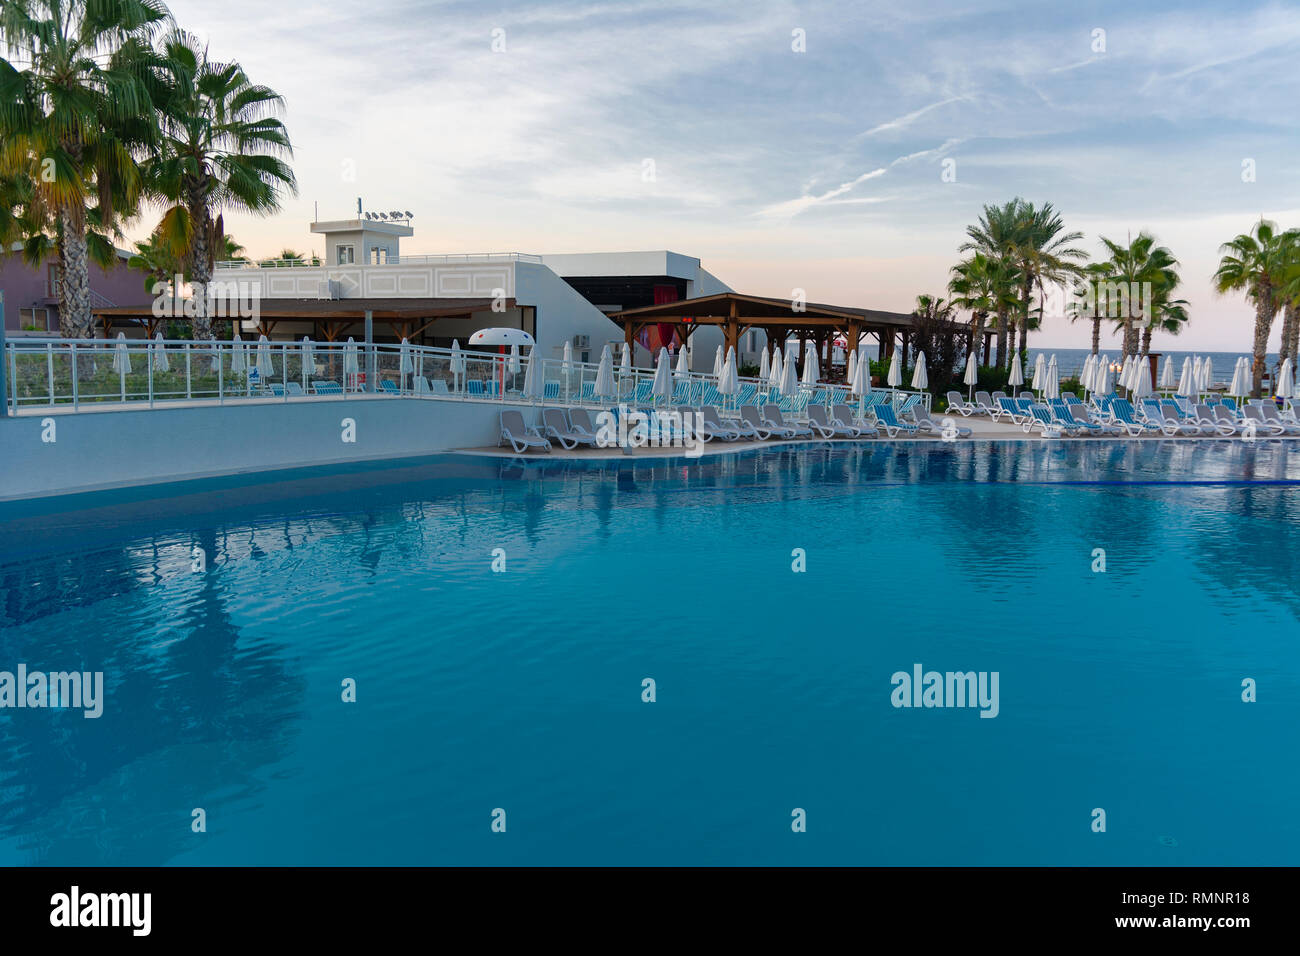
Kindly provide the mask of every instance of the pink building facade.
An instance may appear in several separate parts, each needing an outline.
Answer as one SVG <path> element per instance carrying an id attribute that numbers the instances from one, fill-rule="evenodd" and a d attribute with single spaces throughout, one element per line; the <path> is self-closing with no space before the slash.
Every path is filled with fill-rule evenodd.
<path id="1" fill-rule="evenodd" d="M 58 279 L 58 259 L 51 254 L 40 266 L 34 267 L 25 262 L 20 253 L 15 252 L 5 255 L 0 253 L 0 292 L 4 293 L 4 324 L 7 335 L 58 335 L 61 297 Z M 92 307 L 137 306 L 152 303 L 153 297 L 146 291 L 144 273 L 126 268 L 128 253 L 119 250 L 118 260 L 112 268 L 105 269 L 93 263 L 89 266 Z"/>

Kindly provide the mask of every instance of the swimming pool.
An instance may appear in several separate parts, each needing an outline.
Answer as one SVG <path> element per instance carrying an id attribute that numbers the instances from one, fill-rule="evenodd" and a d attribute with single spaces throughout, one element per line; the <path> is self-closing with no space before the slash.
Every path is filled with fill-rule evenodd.
<path id="1" fill-rule="evenodd" d="M 1296 533 L 1300 514 L 1300 450 L 1279 442 L 1150 442 L 813 445 L 694 460 L 585 463 L 443 456 L 426 462 L 296 476 L 270 484 L 211 482 L 0 509 L 0 668 L 103 671 L 103 715 L 93 720 L 72 709 L 0 709 L 0 864 L 1295 864 L 1298 854 L 1296 728 L 1300 723 Z M 935 671 L 999 675 L 996 718 L 975 707 L 895 707 L 893 674 Z M 206 832 L 192 832 L 193 809 L 206 811 Z M 1244 679 L 1256 682 L 1257 702 L 1242 702 Z M 356 702 L 342 701 L 344 679 L 356 680 Z M 1094 809 L 1105 810 L 1106 832 L 1093 832 Z"/>

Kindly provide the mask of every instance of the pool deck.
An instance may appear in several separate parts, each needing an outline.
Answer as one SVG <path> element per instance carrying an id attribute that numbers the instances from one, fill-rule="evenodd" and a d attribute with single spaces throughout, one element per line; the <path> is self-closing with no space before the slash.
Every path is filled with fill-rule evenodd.
<path id="1" fill-rule="evenodd" d="M 1026 433 L 1021 426 L 1006 422 L 995 422 L 987 418 L 951 416 L 960 425 L 972 430 L 971 437 L 956 439 L 957 443 L 975 441 L 1026 441 L 1094 444 L 1113 441 L 1241 441 L 1240 436 L 1167 436 L 1162 434 L 1135 436 L 1081 436 L 1046 439 L 1039 432 Z M 527 451 L 519 454 L 509 447 L 478 447 L 457 449 L 454 453 L 490 457 L 513 458 L 525 457 L 597 460 L 612 460 L 635 458 L 687 457 L 681 447 L 644 447 L 635 449 L 578 447 L 572 450 L 565 449 L 553 440 L 551 451 Z M 823 439 L 819 437 L 783 440 L 725 442 L 716 440 L 704 445 L 700 457 L 708 457 L 763 448 L 773 448 L 834 442 L 847 445 L 884 442 L 944 443 L 942 437 L 930 435 L 886 437 L 882 431 L 879 438 L 856 439 L 848 438 Z M 1255 441 L 1285 440 L 1288 436 L 1261 436 Z M 934 419 L 941 422 L 947 416 L 935 412 Z"/>

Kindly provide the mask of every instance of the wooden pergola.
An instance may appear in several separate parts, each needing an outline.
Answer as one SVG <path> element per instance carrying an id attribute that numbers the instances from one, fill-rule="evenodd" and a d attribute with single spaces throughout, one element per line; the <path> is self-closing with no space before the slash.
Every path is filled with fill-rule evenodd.
<path id="1" fill-rule="evenodd" d="M 641 331 L 652 325 L 672 325 L 683 342 L 700 326 L 716 326 L 723 330 L 725 349 L 739 348 L 740 336 L 753 328 L 766 332 L 768 353 L 779 343 L 797 336 L 801 344 L 799 359 L 800 374 L 807 341 L 815 342 L 824 368 L 829 368 L 832 343 L 837 335 L 844 336 L 849 351 L 856 351 L 864 336 L 876 335 L 882 357 L 891 357 L 899 339 L 906 358 L 913 321 L 912 314 L 829 305 L 727 292 L 612 313 L 609 317 L 623 326 L 625 342 L 630 345 Z M 970 329 L 963 323 L 953 323 L 950 331 L 970 337 Z"/>

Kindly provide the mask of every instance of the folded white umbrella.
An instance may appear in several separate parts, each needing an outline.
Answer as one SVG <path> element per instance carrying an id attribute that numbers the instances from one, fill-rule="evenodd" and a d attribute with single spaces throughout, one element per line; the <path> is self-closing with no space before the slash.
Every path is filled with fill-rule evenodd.
<path id="1" fill-rule="evenodd" d="M 1236 363 L 1229 388 L 1229 394 L 1239 397 L 1246 395 L 1250 390 L 1251 384 L 1245 357 L 1240 357 Z"/>
<path id="2" fill-rule="evenodd" d="M 851 383 L 854 379 L 856 373 L 857 357 L 857 350 L 848 352 L 846 368 L 846 382 Z"/>
<path id="3" fill-rule="evenodd" d="M 770 387 L 779 388 L 783 377 L 783 365 L 782 350 L 779 345 L 774 348 L 771 367 L 768 380 Z"/>
<path id="4" fill-rule="evenodd" d="M 1036 357 L 1034 367 L 1034 371 L 1031 384 L 1031 389 L 1036 392 L 1040 391 L 1044 388 L 1046 371 L 1046 360 L 1044 355 L 1040 352 Z"/>
<path id="5" fill-rule="evenodd" d="M 1017 354 L 1013 356 L 1012 363 L 1008 380 L 1008 385 L 1014 387 L 1023 386 L 1024 382 L 1023 371 L 1020 356 Z"/>
<path id="6" fill-rule="evenodd" d="M 114 348 L 114 356 L 112 364 L 112 369 L 120 374 L 129 374 L 131 370 L 131 364 L 125 334 L 120 331 L 117 336 L 117 343 Z"/>
<path id="7" fill-rule="evenodd" d="M 968 393 L 973 393 L 973 389 L 974 385 L 978 384 L 978 369 L 973 351 L 969 353 L 963 377 L 963 383 L 969 386 Z M 968 394 L 968 401 L 970 398 L 970 394 Z"/>
<path id="8" fill-rule="evenodd" d="M 1098 365 L 1098 370 L 1094 382 L 1094 397 L 1104 397 L 1113 393 L 1112 373 L 1108 357 L 1103 355 Z"/>
<path id="9" fill-rule="evenodd" d="M 1175 385 L 1172 357 L 1168 357 L 1164 363 L 1160 378 L 1159 385 L 1162 390 L 1172 390 Z"/>
<path id="10" fill-rule="evenodd" d="M 782 376 L 779 389 L 780 394 L 784 397 L 789 397 L 794 395 L 798 390 L 799 383 L 798 382 L 796 364 L 792 357 L 784 363 Z"/>
<path id="11" fill-rule="evenodd" d="M 1295 380 L 1293 360 L 1289 357 L 1283 361 L 1278 374 L 1278 380 L 1274 392 L 1277 397 L 1288 399 L 1295 397 Z"/>
<path id="12" fill-rule="evenodd" d="M 1149 363 L 1145 356 L 1141 356 L 1135 365 L 1133 376 L 1132 397 L 1139 400 L 1153 393 Z"/>
<path id="13" fill-rule="evenodd" d="M 613 397 L 618 394 L 613 372 L 613 360 L 611 348 L 608 344 L 603 349 L 593 389 L 594 397 Z"/>
<path id="14" fill-rule="evenodd" d="M 857 363 L 854 377 L 851 383 L 852 394 L 862 396 L 871 392 L 870 362 L 865 358 Z"/>
<path id="15" fill-rule="evenodd" d="M 256 361 L 256 367 L 260 381 L 265 382 L 274 376 L 274 370 L 271 357 L 269 341 L 265 335 L 261 335 L 257 344 Z"/>
<path id="16" fill-rule="evenodd" d="M 414 367 L 411 355 L 411 347 L 407 338 L 401 338 L 399 361 L 399 373 L 403 375 L 414 373 Z"/>
<path id="17" fill-rule="evenodd" d="M 309 383 L 309 374 L 314 374 L 314 357 L 311 339 L 304 335 L 300 347 L 302 384 L 305 391 Z"/>
<path id="18" fill-rule="evenodd" d="M 1213 369 L 1212 358 L 1207 356 L 1202 367 L 1202 376 L 1200 385 L 1201 391 L 1208 391 L 1212 383 Z"/>
<path id="19" fill-rule="evenodd" d="M 765 381 L 770 377 L 770 358 L 767 350 L 765 347 L 761 352 L 760 356 L 759 379 Z"/>
<path id="20" fill-rule="evenodd" d="M 724 362 L 724 355 L 723 346 L 719 345 L 716 349 L 712 373 L 715 379 L 720 379 Z"/>
<path id="21" fill-rule="evenodd" d="M 545 381 L 544 366 L 542 360 L 533 354 L 537 350 L 535 345 L 530 351 L 523 388 L 523 395 L 530 399 L 539 399 L 544 397 L 545 389 Z"/>
<path id="22" fill-rule="evenodd" d="M 892 356 L 890 367 L 887 374 L 887 384 L 892 388 L 897 388 L 902 382 L 901 372 L 900 355 L 899 350 L 895 349 Z"/>
<path id="23" fill-rule="evenodd" d="M 1123 364 L 1118 376 L 1117 383 L 1118 385 L 1127 389 L 1131 387 L 1130 381 L 1133 368 L 1133 360 L 1131 356 L 1125 355 Z"/>
<path id="24" fill-rule="evenodd" d="M 688 354 L 685 345 L 679 348 L 678 357 L 675 370 L 678 377 L 684 379 L 688 379 L 690 374 L 690 368 Z"/>
<path id="25" fill-rule="evenodd" d="M 1095 373 L 1097 356 L 1091 353 L 1084 359 L 1085 360 L 1079 376 L 1081 388 L 1087 391 L 1092 391 L 1093 378 Z"/>
<path id="26" fill-rule="evenodd" d="M 511 345 L 507 367 L 509 374 L 514 375 L 518 374 L 522 367 L 521 360 L 521 354 L 519 349 L 519 345 L 516 343 Z"/>
<path id="27" fill-rule="evenodd" d="M 1060 397 L 1059 378 L 1059 368 L 1056 355 L 1053 354 L 1048 363 L 1044 379 L 1044 396 L 1051 401 Z"/>
<path id="28" fill-rule="evenodd" d="M 1203 368 L 1203 362 L 1202 358 L 1198 356 L 1194 361 L 1192 385 L 1196 392 L 1200 391 L 1202 387 L 1202 383 L 1204 375 Z"/>
<path id="29" fill-rule="evenodd" d="M 661 347 L 656 366 L 651 393 L 655 399 L 671 399 L 673 392 L 673 386 L 671 374 L 671 360 L 666 347 Z"/>
<path id="30" fill-rule="evenodd" d="M 810 388 L 816 386 L 820 378 L 819 363 L 815 347 L 810 347 L 805 353 L 805 360 L 804 373 L 802 379 L 802 384 Z"/>
<path id="31" fill-rule="evenodd" d="M 232 341 L 231 356 L 231 370 L 232 374 L 242 373 L 246 370 L 245 349 L 240 336 L 235 334 Z M 349 342 L 353 341 L 349 338 Z"/>
<path id="32" fill-rule="evenodd" d="M 343 366 L 344 374 L 359 374 L 359 362 L 357 346 L 353 337 L 349 337 L 345 345 Z"/>
<path id="33" fill-rule="evenodd" d="M 738 374 L 734 348 L 729 348 L 717 388 L 720 394 L 728 396 L 738 393 L 739 387 Z"/>
<path id="34" fill-rule="evenodd" d="M 563 347 L 561 372 L 567 379 L 573 370 L 573 365 L 572 342 L 566 340 Z"/>
<path id="35" fill-rule="evenodd" d="M 912 378 L 911 387 L 916 390 L 923 391 L 928 387 L 928 377 L 925 354 L 923 351 L 918 353 L 914 369 L 914 373 Z"/>
<path id="36" fill-rule="evenodd" d="M 632 371 L 632 346 L 625 342 L 623 344 L 620 366 L 620 375 L 629 375 Z"/>
<path id="37" fill-rule="evenodd" d="M 164 343 L 164 338 L 162 332 L 158 332 L 155 336 L 155 342 L 152 347 L 152 366 L 155 371 L 169 371 L 169 359 Z"/>
<path id="38" fill-rule="evenodd" d="M 462 375 L 466 370 L 466 359 L 462 352 L 457 339 L 454 339 L 451 348 L 450 364 L 453 375 Z"/>
<path id="39" fill-rule="evenodd" d="M 1185 396 L 1191 396 L 1196 392 L 1195 372 L 1191 357 L 1187 357 L 1184 361 L 1176 393 Z"/>

